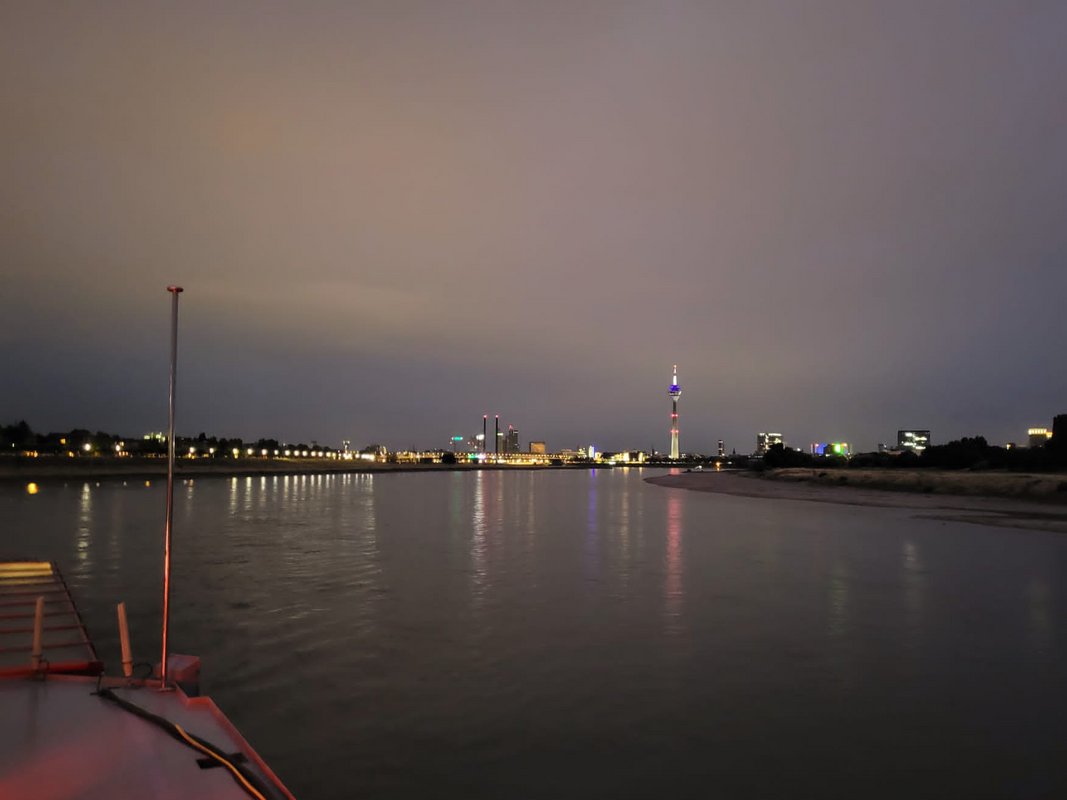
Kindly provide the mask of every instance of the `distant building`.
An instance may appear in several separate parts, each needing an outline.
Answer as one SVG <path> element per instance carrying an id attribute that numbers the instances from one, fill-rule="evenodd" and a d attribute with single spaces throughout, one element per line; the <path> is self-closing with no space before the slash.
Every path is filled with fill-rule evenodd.
<path id="1" fill-rule="evenodd" d="M 898 430 L 897 445 L 897 449 L 903 451 L 910 451 L 920 456 L 924 450 L 929 446 L 930 438 L 930 430 Z"/>
<path id="2" fill-rule="evenodd" d="M 360 455 L 367 455 L 372 457 L 372 458 L 384 460 L 387 456 L 388 452 L 386 446 L 379 444 L 370 444 L 360 450 Z"/>
<path id="3" fill-rule="evenodd" d="M 1028 428 L 1029 446 L 1031 448 L 1043 447 L 1052 436 L 1052 432 L 1044 427 L 1034 427 L 1029 429 Z"/>
<path id="4" fill-rule="evenodd" d="M 509 425 L 502 443 L 502 452 L 506 454 L 520 453 L 519 434 L 518 430 Z"/>
<path id="5" fill-rule="evenodd" d="M 771 433 L 761 432 L 757 434 L 757 454 L 762 455 L 767 453 L 771 446 L 778 444 L 784 444 L 784 440 L 781 433 Z"/>
<path id="6" fill-rule="evenodd" d="M 836 456 L 851 457 L 851 449 L 849 443 L 845 442 L 832 442 L 828 443 L 812 443 L 811 450 L 812 455 L 823 456 Z"/>
<path id="7" fill-rule="evenodd" d="M 718 457 L 725 457 L 725 451 L 724 440 L 720 439 L 718 441 Z"/>
<path id="8" fill-rule="evenodd" d="M 534 454 L 542 455 L 546 454 L 546 443 L 543 441 L 531 441 L 529 444 L 529 453 Z"/>

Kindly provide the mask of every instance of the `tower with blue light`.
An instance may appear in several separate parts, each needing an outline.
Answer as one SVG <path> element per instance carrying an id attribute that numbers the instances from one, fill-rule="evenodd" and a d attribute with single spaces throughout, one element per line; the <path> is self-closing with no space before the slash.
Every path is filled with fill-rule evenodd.
<path id="1" fill-rule="evenodd" d="M 678 408 L 678 402 L 681 392 L 678 382 L 677 373 L 677 365 L 674 365 L 673 379 L 668 392 L 672 402 L 670 459 L 676 459 L 680 458 L 679 447 Z"/>

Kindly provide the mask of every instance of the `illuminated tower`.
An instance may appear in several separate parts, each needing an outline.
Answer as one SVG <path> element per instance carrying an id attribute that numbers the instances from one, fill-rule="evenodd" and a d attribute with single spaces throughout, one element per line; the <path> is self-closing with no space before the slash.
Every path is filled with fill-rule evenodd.
<path id="1" fill-rule="evenodd" d="M 671 428 L 671 436 L 670 459 L 679 459 L 678 401 L 681 391 L 678 384 L 677 373 L 677 365 L 674 365 L 674 372 L 672 384 L 670 385 L 668 393 L 672 401 Z"/>

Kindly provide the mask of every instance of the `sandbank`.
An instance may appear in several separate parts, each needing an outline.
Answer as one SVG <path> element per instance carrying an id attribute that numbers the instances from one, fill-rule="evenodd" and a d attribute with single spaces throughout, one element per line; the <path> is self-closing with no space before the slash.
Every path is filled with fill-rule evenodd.
<path id="1" fill-rule="evenodd" d="M 965 522 L 994 526 L 1067 533 L 1067 492 L 1026 495 L 1019 488 L 1036 477 L 1048 480 L 1067 480 L 1067 476 L 1008 476 L 1019 480 L 1000 484 L 1020 493 L 1004 496 L 978 495 L 978 487 L 989 486 L 989 475 L 935 472 L 925 474 L 926 483 L 920 485 L 937 485 L 938 490 L 911 492 L 903 487 L 915 485 L 904 478 L 894 489 L 876 488 L 873 482 L 866 485 L 851 480 L 854 473 L 879 471 L 847 470 L 848 482 L 827 480 L 831 475 L 819 477 L 818 473 L 833 473 L 835 478 L 845 470 L 816 470 L 812 480 L 805 480 L 795 473 L 813 473 L 808 470 L 776 470 L 766 477 L 750 472 L 682 472 L 646 478 L 647 482 L 666 487 L 776 500 L 787 500 L 912 509 L 919 512 L 918 517 Z M 966 486 L 970 494 L 948 493 L 951 487 Z M 979 481 L 968 484 L 967 477 L 978 477 Z"/>

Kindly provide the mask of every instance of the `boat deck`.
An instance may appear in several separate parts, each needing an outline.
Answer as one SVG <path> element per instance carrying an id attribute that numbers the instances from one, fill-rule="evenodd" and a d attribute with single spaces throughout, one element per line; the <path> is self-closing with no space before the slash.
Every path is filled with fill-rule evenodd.
<path id="1" fill-rule="evenodd" d="M 91 677 L 51 676 L 44 680 L 14 679 L 0 681 L 0 797 L 45 800 L 111 800 L 123 798 L 242 800 L 257 796 L 243 788 L 228 768 L 216 762 L 212 768 L 202 768 L 200 761 L 214 761 L 149 721 L 96 694 L 97 680 Z M 266 798 L 292 798 L 273 774 L 208 697 L 189 698 L 179 690 L 163 691 L 149 685 L 133 688 L 113 688 L 116 696 L 179 725 L 182 729 L 213 744 L 258 777 L 260 795 Z"/>
<path id="2" fill-rule="evenodd" d="M 114 800 L 128 798 L 231 800 L 294 800 L 289 792 L 209 697 L 190 697 L 178 687 L 161 690 L 159 681 L 99 677 L 103 669 L 57 566 L 48 562 L 0 562 L 0 799 L 10 800 Z M 44 599 L 40 657 L 35 667 L 33 661 L 34 627 L 38 596 Z"/>
<path id="3" fill-rule="evenodd" d="M 32 674 L 31 656 L 37 597 L 43 600 L 42 659 L 47 660 L 47 671 L 53 673 L 100 674 L 102 667 L 61 574 L 55 564 L 45 561 L 0 562 L 0 678 Z"/>

